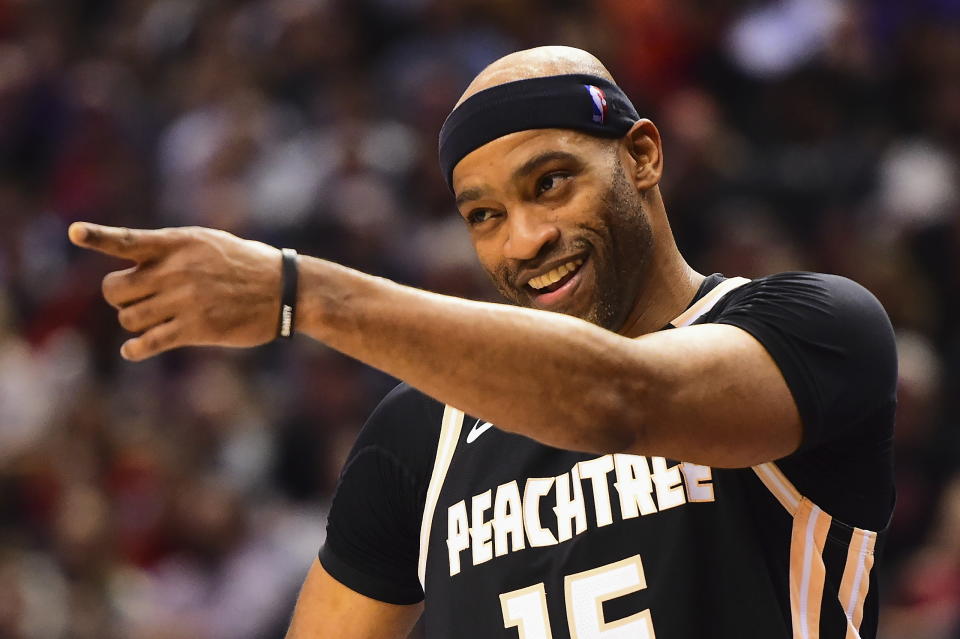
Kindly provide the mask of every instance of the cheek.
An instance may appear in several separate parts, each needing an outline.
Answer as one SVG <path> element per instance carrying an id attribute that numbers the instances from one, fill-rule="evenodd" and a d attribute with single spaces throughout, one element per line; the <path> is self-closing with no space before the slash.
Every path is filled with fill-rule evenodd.
<path id="1" fill-rule="evenodd" d="M 502 279 L 504 268 L 502 259 L 499 252 L 494 249 L 494 244 L 489 240 L 478 240 L 474 239 L 473 243 L 476 256 L 481 267 L 487 274 L 496 279 Z"/>
<path id="2" fill-rule="evenodd" d="M 563 207 L 563 218 L 570 226 L 590 229 L 595 231 L 607 227 L 609 222 L 603 199 L 595 189 L 589 188 L 579 189 Z"/>
<path id="3" fill-rule="evenodd" d="M 488 240 L 479 240 L 473 237 L 473 247 L 479 263 L 483 269 L 489 272 L 494 268 L 498 261 L 495 256 L 495 253 L 491 250 L 492 246 Z"/>

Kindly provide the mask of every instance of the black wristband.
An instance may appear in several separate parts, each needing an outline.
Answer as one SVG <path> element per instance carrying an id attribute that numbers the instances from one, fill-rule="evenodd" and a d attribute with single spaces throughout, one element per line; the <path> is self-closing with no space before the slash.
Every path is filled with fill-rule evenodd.
<path id="1" fill-rule="evenodd" d="M 297 253 L 294 249 L 285 248 L 281 250 L 282 261 L 281 299 L 278 329 L 278 336 L 289 339 L 293 336 L 295 329 L 295 318 L 298 284 L 298 274 Z"/>

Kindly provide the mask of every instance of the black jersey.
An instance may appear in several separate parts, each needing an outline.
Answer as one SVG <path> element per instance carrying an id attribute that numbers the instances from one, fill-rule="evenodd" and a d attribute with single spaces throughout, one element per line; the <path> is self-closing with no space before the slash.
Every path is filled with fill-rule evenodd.
<path id="1" fill-rule="evenodd" d="M 805 430 L 800 450 L 782 459 L 745 469 L 718 469 L 664 458 L 622 454 L 597 455 L 554 449 L 443 405 L 403 384 L 388 395 L 367 422 L 342 472 L 319 558 L 327 571 L 346 586 L 375 599 L 404 605 L 425 599 L 425 627 L 430 638 L 618 639 L 711 637 L 825 639 L 875 637 L 877 618 L 876 558 L 893 507 L 892 436 L 897 372 L 893 332 L 884 310 L 869 292 L 846 278 L 809 273 L 787 273 L 750 281 L 710 276 L 675 326 L 709 322 L 733 324 L 756 336 L 776 361 L 797 403 Z"/>

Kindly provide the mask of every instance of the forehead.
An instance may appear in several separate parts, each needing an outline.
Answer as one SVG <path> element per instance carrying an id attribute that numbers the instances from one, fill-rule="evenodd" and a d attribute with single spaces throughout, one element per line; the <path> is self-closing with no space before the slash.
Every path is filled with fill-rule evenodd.
<path id="1" fill-rule="evenodd" d="M 489 142 L 467 154 L 455 167 L 452 175 L 454 191 L 458 193 L 466 189 L 508 182 L 513 174 L 532 158 L 550 151 L 560 151 L 586 161 L 600 153 L 606 140 L 577 131 L 565 129 L 534 129 L 509 134 Z"/>

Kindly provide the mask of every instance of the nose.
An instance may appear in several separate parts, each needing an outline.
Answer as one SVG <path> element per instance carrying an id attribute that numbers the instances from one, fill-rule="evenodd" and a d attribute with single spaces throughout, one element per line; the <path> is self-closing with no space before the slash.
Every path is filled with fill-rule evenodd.
<path id="1" fill-rule="evenodd" d="M 558 240 L 560 236 L 560 230 L 555 221 L 542 214 L 525 209 L 514 209 L 508 216 L 508 235 L 503 247 L 504 256 L 509 259 L 520 260 L 527 260 L 535 258 L 546 247 Z"/>

